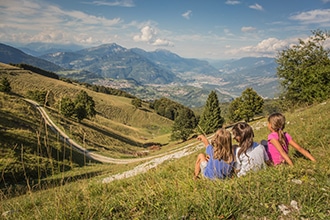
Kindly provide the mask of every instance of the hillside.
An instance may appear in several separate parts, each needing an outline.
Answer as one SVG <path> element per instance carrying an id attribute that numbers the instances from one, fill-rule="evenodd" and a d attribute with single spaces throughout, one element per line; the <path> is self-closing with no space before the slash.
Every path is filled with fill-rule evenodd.
<path id="1" fill-rule="evenodd" d="M 0 43 L 0 62 L 5 63 L 13 63 L 17 64 L 18 63 L 24 63 L 35 66 L 48 71 L 59 71 L 63 69 L 63 68 L 51 62 L 32 56 L 27 54 L 20 50 L 5 44 Z"/>
<path id="2" fill-rule="evenodd" d="M 161 153 L 172 147 L 168 146 L 171 127 L 173 122 L 154 113 L 145 102 L 141 108 L 135 108 L 131 103 L 131 99 L 123 97 L 94 92 L 79 85 L 65 82 L 40 75 L 5 64 L 0 64 L 0 76 L 9 78 L 12 89 L 12 93 L 8 95 L 0 92 L 0 110 L 1 114 L 0 127 L 2 158 L 8 158 L 1 162 L 2 169 L 9 171 L 15 167 L 23 174 L 21 164 L 14 161 L 20 161 L 21 153 L 26 152 L 27 163 L 31 174 L 31 180 L 42 173 L 43 177 L 65 170 L 70 170 L 77 166 L 84 166 L 91 162 L 83 155 L 77 153 L 55 133 L 45 125 L 39 113 L 34 106 L 24 100 L 28 91 L 50 91 L 54 97 L 54 105 L 46 108 L 47 112 L 60 129 L 64 131 L 71 138 L 91 152 L 113 158 L 133 158 Z M 74 97 L 80 90 L 84 90 L 95 100 L 97 114 L 95 118 L 85 119 L 80 123 L 75 120 L 65 118 L 57 113 L 58 101 L 63 96 Z M 34 160 L 39 160 L 43 161 L 45 172 L 38 173 L 38 167 Z M 15 179 L 11 178 L 1 183 L 10 182 L 21 182 L 23 177 Z M 56 164 L 64 169 L 52 170 L 52 166 Z M 157 150 L 150 150 L 149 146 L 158 146 Z M 40 157 L 34 158 L 35 153 Z M 13 154 L 14 158 L 9 157 Z"/>
<path id="3" fill-rule="evenodd" d="M 329 145 L 330 135 L 330 106 L 329 101 L 317 105 L 286 113 L 287 121 L 286 131 L 293 135 L 295 140 L 311 152 L 317 160 L 315 164 L 292 151 L 290 153 L 296 166 L 290 167 L 285 165 L 271 168 L 239 178 L 234 178 L 223 181 L 213 181 L 201 179 L 196 181 L 192 179 L 194 164 L 197 153 L 177 159 L 170 160 L 146 173 L 125 179 L 111 181 L 106 184 L 101 183 L 103 179 L 123 172 L 124 168 L 101 176 L 68 184 L 38 192 L 32 192 L 27 195 L 14 198 L 2 199 L 1 213 L 9 219 L 101 219 L 206 219 L 330 219 L 329 206 L 330 198 L 329 171 L 328 167 L 330 155 Z M 266 126 L 266 118 L 251 123 L 255 132 L 255 142 L 265 138 L 268 132 Z M 106 167 L 101 167 L 106 171 Z M 127 166 L 126 170 L 131 170 Z"/>
<path id="4" fill-rule="evenodd" d="M 91 122 L 99 121 L 105 124 L 108 123 L 110 127 L 118 128 L 118 130 L 124 132 L 128 130 L 134 130 L 135 135 L 132 136 L 133 139 L 136 138 L 141 140 L 141 137 L 146 136 L 143 140 L 148 139 L 153 136 L 157 136 L 157 132 L 161 133 L 160 129 L 166 129 L 170 126 L 172 122 L 167 120 L 152 112 L 152 110 L 148 108 L 148 103 L 144 104 L 142 108 L 136 109 L 131 103 L 131 99 L 123 97 L 104 94 L 95 92 L 87 89 L 77 84 L 64 82 L 65 81 L 51 79 L 34 73 L 9 66 L 1 65 L 1 75 L 4 76 L 6 75 L 11 84 L 12 92 L 22 96 L 26 96 L 26 92 L 30 90 L 41 90 L 50 91 L 54 94 L 55 102 L 57 102 L 63 96 L 73 97 L 81 90 L 85 90 L 95 101 L 98 114 L 96 118 L 91 120 Z M 160 128 L 156 125 L 161 125 L 166 128 Z M 143 119 L 140 121 L 136 120 L 136 118 Z M 156 126 L 152 128 L 148 128 L 148 126 Z M 149 124 L 150 121 L 154 123 Z"/>

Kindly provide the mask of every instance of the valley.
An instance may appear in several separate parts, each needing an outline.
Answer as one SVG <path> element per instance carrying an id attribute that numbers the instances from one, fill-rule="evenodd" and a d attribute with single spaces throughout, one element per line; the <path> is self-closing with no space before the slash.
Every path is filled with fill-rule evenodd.
<path id="1" fill-rule="evenodd" d="M 205 103 L 205 99 L 209 93 L 213 90 L 217 91 L 220 102 L 228 102 L 237 97 L 247 88 L 251 87 L 262 97 L 271 99 L 277 97 L 279 89 L 279 83 L 276 74 L 276 65 L 273 58 L 257 57 L 248 57 L 235 60 L 229 60 L 218 62 L 184 58 L 165 50 L 159 50 L 148 52 L 138 48 L 128 49 L 113 43 L 80 50 L 67 52 L 63 49 L 58 49 L 59 52 L 54 52 L 34 57 L 25 53 L 36 54 L 32 52 L 33 48 L 21 48 L 27 53 L 0 43 L 0 62 L 9 63 L 26 63 L 49 71 L 53 71 L 61 77 L 97 85 L 102 85 L 120 89 L 132 94 L 145 101 L 152 100 L 162 97 L 167 97 L 184 105 L 190 107 L 202 107 Z M 12 56 L 6 56 L 9 52 Z"/>

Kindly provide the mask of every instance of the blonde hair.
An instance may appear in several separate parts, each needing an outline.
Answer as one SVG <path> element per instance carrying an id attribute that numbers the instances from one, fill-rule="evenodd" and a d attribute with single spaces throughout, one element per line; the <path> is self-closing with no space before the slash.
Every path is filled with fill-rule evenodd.
<path id="1" fill-rule="evenodd" d="M 214 149 L 214 159 L 223 160 L 224 162 L 229 163 L 233 161 L 235 159 L 234 158 L 232 150 L 232 141 L 230 132 L 223 128 L 219 129 L 218 129 L 211 141 L 211 143 Z"/>
<path id="2" fill-rule="evenodd" d="M 268 122 L 270 123 L 271 127 L 274 131 L 278 133 L 279 141 L 282 147 L 287 145 L 287 140 L 285 136 L 284 131 L 283 131 L 285 127 L 285 120 L 286 122 L 285 116 L 280 113 L 272 113 L 268 118 Z"/>
<path id="3" fill-rule="evenodd" d="M 232 131 L 234 138 L 236 137 L 240 137 L 239 139 L 239 143 L 240 149 L 237 154 L 238 156 L 238 157 L 243 153 L 247 154 L 246 153 L 246 151 L 251 147 L 253 143 L 254 133 L 252 128 L 248 123 L 244 122 L 239 122 L 233 126 Z"/>

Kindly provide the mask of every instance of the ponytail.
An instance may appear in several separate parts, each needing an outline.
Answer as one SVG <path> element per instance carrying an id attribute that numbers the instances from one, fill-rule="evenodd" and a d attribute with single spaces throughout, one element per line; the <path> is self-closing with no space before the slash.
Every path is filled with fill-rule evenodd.
<path id="1" fill-rule="evenodd" d="M 285 134 L 282 129 L 280 129 L 277 131 L 279 139 L 279 143 L 280 143 L 282 147 L 287 145 L 287 139 L 285 135 Z"/>
<path id="2" fill-rule="evenodd" d="M 278 134 L 279 142 L 282 147 L 288 145 L 288 142 L 284 132 L 283 131 L 284 127 L 285 129 L 285 116 L 280 113 L 273 113 L 268 117 L 268 121 L 271 125 L 271 128 Z"/>

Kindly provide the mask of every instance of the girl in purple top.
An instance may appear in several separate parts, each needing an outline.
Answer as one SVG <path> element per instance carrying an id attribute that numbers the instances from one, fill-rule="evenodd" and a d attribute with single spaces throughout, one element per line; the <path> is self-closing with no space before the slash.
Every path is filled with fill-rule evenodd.
<path id="1" fill-rule="evenodd" d="M 200 135 L 196 138 L 203 142 L 206 148 L 206 154 L 202 153 L 198 155 L 195 165 L 194 179 L 197 179 L 201 172 L 202 176 L 211 179 L 224 179 L 230 176 L 233 170 L 234 158 L 232 147 L 232 141 L 230 132 L 224 129 L 219 129 L 215 134 L 210 144 L 206 137 L 204 135 Z"/>
<path id="2" fill-rule="evenodd" d="M 273 163 L 275 165 L 277 165 L 285 162 L 292 166 L 293 162 L 288 155 L 289 144 L 306 157 L 315 162 L 315 158 L 306 150 L 296 143 L 288 133 L 283 131 L 285 127 L 285 116 L 280 113 L 272 113 L 268 118 L 268 129 L 270 130 L 270 134 L 268 136 L 268 150 L 267 150 L 269 158 Z"/>

